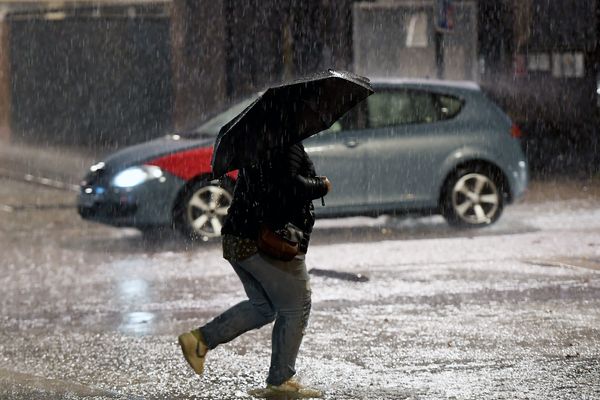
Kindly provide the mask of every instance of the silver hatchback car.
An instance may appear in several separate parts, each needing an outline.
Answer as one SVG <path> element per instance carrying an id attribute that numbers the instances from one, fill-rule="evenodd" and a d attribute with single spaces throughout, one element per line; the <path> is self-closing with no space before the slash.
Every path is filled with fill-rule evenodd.
<path id="1" fill-rule="evenodd" d="M 500 217 L 504 205 L 522 197 L 527 187 L 527 164 L 519 142 L 520 132 L 503 111 L 485 96 L 476 84 L 425 80 L 374 80 L 372 84 L 376 92 L 344 116 L 329 129 L 305 141 L 305 148 L 315 163 L 318 173 L 330 177 L 334 189 L 326 198 L 326 207 L 316 206 L 317 216 L 325 217 L 414 212 L 429 214 L 440 213 L 453 225 L 478 227 L 492 223 Z M 120 150 L 92 166 L 82 182 L 78 205 L 82 218 L 117 226 L 128 226 L 151 232 L 157 226 L 174 226 L 186 235 L 206 239 L 220 235 L 221 227 L 231 200 L 235 174 L 231 174 L 220 181 L 213 180 L 210 165 L 215 137 L 221 127 L 246 107 L 254 99 L 248 99 L 233 106 L 191 131 L 170 135 Z"/>
<path id="2" fill-rule="evenodd" d="M 334 185 L 334 189 L 327 197 L 327 207 L 316 207 L 319 216 L 332 216 L 408 212 L 441 213 L 450 224 L 464 226 L 483 226 L 494 222 L 500 217 L 504 205 L 521 197 L 525 192 L 528 180 L 527 163 L 520 144 L 521 131 L 501 109 L 488 99 L 477 84 L 470 82 L 460 82 L 403 79 L 399 80 L 373 80 L 372 84 L 376 92 L 334 124 L 331 129 L 305 141 L 305 146 L 319 173 L 328 176 Z"/>

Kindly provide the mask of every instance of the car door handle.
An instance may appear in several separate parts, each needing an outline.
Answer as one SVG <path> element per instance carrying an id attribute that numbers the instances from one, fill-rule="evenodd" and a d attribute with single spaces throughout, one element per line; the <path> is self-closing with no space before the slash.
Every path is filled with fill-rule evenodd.
<path id="1" fill-rule="evenodd" d="M 350 140 L 346 142 L 345 143 L 346 147 L 350 148 L 354 148 L 358 146 L 359 144 L 359 142 L 355 140 Z"/>

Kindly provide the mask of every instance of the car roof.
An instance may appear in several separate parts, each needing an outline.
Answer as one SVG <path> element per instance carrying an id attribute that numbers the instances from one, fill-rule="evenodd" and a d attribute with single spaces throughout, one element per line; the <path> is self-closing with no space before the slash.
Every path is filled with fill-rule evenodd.
<path id="1" fill-rule="evenodd" d="M 473 81 L 445 80 L 421 78 L 389 78 L 373 77 L 369 79 L 374 87 L 412 86 L 419 87 L 442 88 L 466 90 L 467 91 L 481 91 L 480 85 Z"/>

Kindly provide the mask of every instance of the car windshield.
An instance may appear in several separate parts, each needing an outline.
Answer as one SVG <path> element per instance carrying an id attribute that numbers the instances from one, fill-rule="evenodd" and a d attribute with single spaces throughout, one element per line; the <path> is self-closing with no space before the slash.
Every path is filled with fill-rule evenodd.
<path id="1" fill-rule="evenodd" d="M 218 114 L 191 131 L 191 136 L 217 136 L 218 133 L 221 127 L 233 119 L 257 98 L 259 94 L 249 97 L 230 107 L 223 112 Z"/>

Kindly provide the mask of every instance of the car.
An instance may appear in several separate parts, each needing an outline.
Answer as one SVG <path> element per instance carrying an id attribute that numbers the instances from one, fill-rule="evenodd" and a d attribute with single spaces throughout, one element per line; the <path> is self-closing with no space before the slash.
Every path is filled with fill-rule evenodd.
<path id="1" fill-rule="evenodd" d="M 462 227 L 481 227 L 494 223 L 501 216 L 504 206 L 521 198 L 528 185 L 528 166 L 520 144 L 521 131 L 499 107 L 487 97 L 476 83 L 422 79 L 372 79 L 375 93 L 338 120 L 331 128 L 305 140 L 304 145 L 319 174 L 328 176 L 335 188 L 326 198 L 326 207 L 316 206 L 316 217 L 330 217 L 408 213 L 442 214 L 451 225 Z M 185 235 L 206 240 L 220 235 L 223 220 L 232 201 L 232 192 L 236 177 L 235 171 L 219 179 L 212 178 L 210 163 L 215 138 L 220 128 L 254 100 L 256 95 L 238 103 L 192 130 L 167 136 L 120 150 L 92 166 L 82 182 L 77 207 L 82 218 L 115 226 L 135 227 L 146 232 L 161 226 L 174 227 Z"/>

